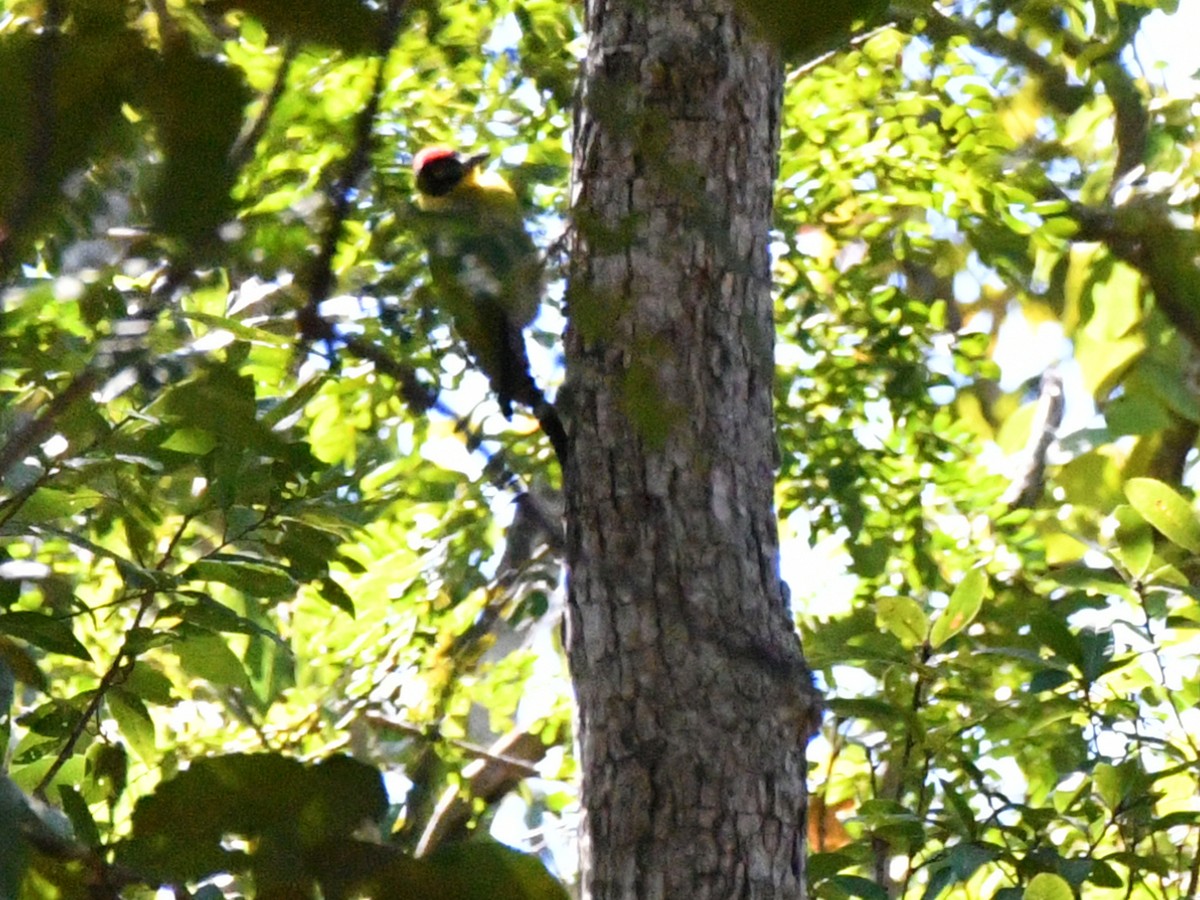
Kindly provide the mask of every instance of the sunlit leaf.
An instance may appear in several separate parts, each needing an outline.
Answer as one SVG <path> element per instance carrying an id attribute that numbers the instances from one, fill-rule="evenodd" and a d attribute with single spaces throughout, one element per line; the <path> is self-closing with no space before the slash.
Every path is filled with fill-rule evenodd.
<path id="1" fill-rule="evenodd" d="M 1074 893 L 1066 880 L 1057 875 L 1050 873 L 1040 873 L 1031 879 L 1024 893 L 1024 900 L 1074 900 Z"/>
<path id="2" fill-rule="evenodd" d="M 903 597 L 883 596 L 876 601 L 876 621 L 883 628 L 896 636 L 905 647 L 913 648 L 923 643 L 929 632 L 928 619 L 920 605 L 910 598 Z"/>
<path id="3" fill-rule="evenodd" d="M 1117 546 L 1118 558 L 1134 578 L 1141 579 L 1148 571 L 1154 554 L 1153 533 L 1146 520 L 1133 508 L 1122 505 L 1112 512 L 1118 524 L 1113 536 Z"/>
<path id="4" fill-rule="evenodd" d="M 988 583 L 986 570 L 982 568 L 975 568 L 968 571 L 955 588 L 945 609 L 934 622 L 930 635 L 930 645 L 935 649 L 941 647 L 945 642 L 968 626 L 979 612 Z"/>
<path id="5" fill-rule="evenodd" d="M 152 762 L 158 758 L 153 720 L 142 701 L 133 693 L 115 689 L 107 695 L 109 709 L 129 747 L 145 762 Z"/>
<path id="6" fill-rule="evenodd" d="M 189 634 L 172 646 L 184 670 L 193 676 L 205 679 L 215 684 L 238 688 L 249 688 L 249 682 L 244 666 L 222 638 L 214 634 L 199 632 Z"/>
<path id="7" fill-rule="evenodd" d="M 1170 541 L 1194 553 L 1200 552 L 1200 521 L 1190 503 L 1168 485 L 1151 478 L 1130 478 L 1125 485 L 1125 494 L 1134 510 Z"/>

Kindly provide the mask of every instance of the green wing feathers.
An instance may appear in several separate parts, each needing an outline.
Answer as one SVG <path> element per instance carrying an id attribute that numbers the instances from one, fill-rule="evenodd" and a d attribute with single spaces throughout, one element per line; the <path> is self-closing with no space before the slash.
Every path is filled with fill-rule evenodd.
<path id="1" fill-rule="evenodd" d="M 535 408 L 543 398 L 531 377 L 522 329 L 537 315 L 542 287 L 542 264 L 535 247 L 524 227 L 515 200 L 511 205 L 488 204 L 474 210 L 474 216 L 460 209 L 425 213 L 422 217 L 434 286 L 461 337 L 467 345 L 477 366 L 487 375 L 507 418 L 514 400 Z"/>

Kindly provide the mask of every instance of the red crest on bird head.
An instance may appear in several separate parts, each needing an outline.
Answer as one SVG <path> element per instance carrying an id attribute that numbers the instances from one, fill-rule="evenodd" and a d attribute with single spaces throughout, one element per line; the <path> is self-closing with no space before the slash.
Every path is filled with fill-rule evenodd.
<path id="1" fill-rule="evenodd" d="M 460 156 L 456 150 L 446 145 L 433 145 L 422 149 L 414 156 L 412 166 L 414 171 L 419 172 L 428 164 L 435 161 Z"/>
<path id="2" fill-rule="evenodd" d="M 486 150 L 467 155 L 447 145 L 432 145 L 421 150 L 414 156 L 412 165 L 414 172 L 419 173 L 429 164 L 447 160 L 455 160 L 468 170 L 477 166 L 488 158 L 489 154 Z"/>

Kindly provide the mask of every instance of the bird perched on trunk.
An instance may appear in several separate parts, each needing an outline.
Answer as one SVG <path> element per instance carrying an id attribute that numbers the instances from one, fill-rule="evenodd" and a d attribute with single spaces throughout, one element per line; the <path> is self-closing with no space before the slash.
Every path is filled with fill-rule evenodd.
<path id="1" fill-rule="evenodd" d="M 535 409 L 545 400 L 530 375 L 522 329 L 530 323 L 538 311 L 542 286 L 542 262 L 526 229 L 520 204 L 510 185 L 499 175 L 482 170 L 486 152 L 468 156 L 444 146 L 432 146 L 417 152 L 413 164 L 417 192 L 416 205 L 425 214 L 419 223 L 426 239 L 433 286 L 480 369 L 487 375 L 505 416 L 510 419 L 514 400 Z"/>

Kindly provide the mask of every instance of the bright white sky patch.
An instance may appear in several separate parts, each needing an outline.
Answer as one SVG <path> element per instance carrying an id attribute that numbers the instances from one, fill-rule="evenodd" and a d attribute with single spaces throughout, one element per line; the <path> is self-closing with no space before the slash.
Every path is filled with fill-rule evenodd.
<path id="1" fill-rule="evenodd" d="M 1200 3 L 1195 0 L 1179 0 L 1178 12 L 1169 16 L 1161 12 L 1154 12 L 1143 21 L 1139 36 L 1135 43 L 1137 58 L 1146 69 L 1148 77 L 1157 84 L 1163 84 L 1170 93 L 1189 95 L 1200 90 L 1200 82 L 1193 77 L 1200 68 Z"/>

